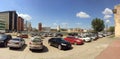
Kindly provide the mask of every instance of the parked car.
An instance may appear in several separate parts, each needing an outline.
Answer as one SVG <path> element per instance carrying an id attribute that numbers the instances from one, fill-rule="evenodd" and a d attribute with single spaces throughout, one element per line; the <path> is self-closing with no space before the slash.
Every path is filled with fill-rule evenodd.
<path id="1" fill-rule="evenodd" d="M 50 39 L 49 39 L 48 43 L 50 46 L 54 46 L 58 48 L 59 50 L 66 49 L 70 49 L 72 47 L 70 43 L 66 41 L 62 38 L 52 38 Z"/>
<path id="2" fill-rule="evenodd" d="M 0 46 L 8 47 L 7 46 L 7 44 L 10 39 L 12 39 L 12 36 L 11 35 L 1 34 L 0 35 Z"/>
<path id="3" fill-rule="evenodd" d="M 103 36 L 106 37 L 108 35 L 104 33 Z"/>
<path id="4" fill-rule="evenodd" d="M 25 40 L 23 38 L 17 37 L 19 38 L 14 38 L 10 40 L 9 40 L 7 45 L 10 49 L 13 48 L 22 48 L 25 44 Z"/>
<path id="5" fill-rule="evenodd" d="M 78 33 L 68 33 L 69 36 L 78 36 Z"/>
<path id="6" fill-rule="evenodd" d="M 36 36 L 32 38 L 31 39 L 29 45 L 29 49 L 32 50 L 43 50 L 44 44 L 43 46 L 43 41 L 40 37 Z"/>
<path id="7" fill-rule="evenodd" d="M 93 35 L 89 37 L 93 40 L 97 40 L 98 38 L 98 36 L 97 35 Z"/>
<path id="8" fill-rule="evenodd" d="M 103 38 L 103 35 L 102 34 L 98 34 L 99 39 L 100 38 Z"/>
<path id="9" fill-rule="evenodd" d="M 76 38 L 72 36 L 69 36 L 65 38 L 64 39 L 72 44 L 76 44 L 74 45 L 80 44 L 84 44 L 84 41 L 81 39 Z"/>
<path id="10" fill-rule="evenodd" d="M 54 33 L 54 37 L 63 37 L 63 34 L 61 33 Z"/>
<path id="11" fill-rule="evenodd" d="M 20 34 L 22 35 L 18 35 L 17 37 L 26 38 L 28 38 L 28 35 L 26 34 Z"/>
<path id="12" fill-rule="evenodd" d="M 90 37 L 84 36 L 77 36 L 75 37 L 81 39 L 86 42 L 91 42 L 92 39 Z"/>

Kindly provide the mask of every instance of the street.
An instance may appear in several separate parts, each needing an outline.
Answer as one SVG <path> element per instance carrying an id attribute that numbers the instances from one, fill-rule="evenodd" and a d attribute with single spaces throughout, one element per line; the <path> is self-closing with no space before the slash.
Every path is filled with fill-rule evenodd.
<path id="1" fill-rule="evenodd" d="M 2 47 L 0 49 L 0 58 L 3 59 L 93 59 L 103 51 L 109 44 L 115 40 L 116 40 L 115 38 L 105 37 L 103 38 L 101 38 L 95 41 L 89 42 L 82 45 L 72 45 L 73 48 L 69 50 L 60 50 L 54 47 L 48 45 L 48 42 L 47 42 L 49 38 L 47 38 L 43 39 L 44 49 L 43 51 L 33 51 L 33 52 L 29 50 L 29 40 L 31 39 L 24 39 L 26 40 L 26 44 L 23 49 L 14 49 L 10 50 L 7 46 L 6 48 Z"/>

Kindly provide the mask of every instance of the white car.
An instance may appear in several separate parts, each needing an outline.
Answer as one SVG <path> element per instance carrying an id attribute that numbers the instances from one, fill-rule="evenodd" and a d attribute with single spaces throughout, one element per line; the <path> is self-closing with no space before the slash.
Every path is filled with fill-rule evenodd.
<path id="1" fill-rule="evenodd" d="M 82 36 L 77 36 L 76 38 L 82 39 L 83 41 L 87 42 L 91 42 L 91 38 L 90 37 Z"/>
<path id="2" fill-rule="evenodd" d="M 98 34 L 99 39 L 100 38 L 103 38 L 103 35 L 102 34 Z"/>
<path id="3" fill-rule="evenodd" d="M 17 37 L 19 38 L 14 38 L 8 41 L 8 44 L 7 44 L 10 49 L 13 48 L 22 48 L 25 44 L 25 40 L 22 38 L 21 38 Z"/>
<path id="4" fill-rule="evenodd" d="M 99 38 L 95 35 L 90 37 L 92 40 L 95 40 Z"/>
<path id="5" fill-rule="evenodd" d="M 43 42 L 40 37 L 34 36 L 36 37 L 34 37 L 30 40 L 29 47 L 30 50 L 43 50 L 44 47 Z"/>

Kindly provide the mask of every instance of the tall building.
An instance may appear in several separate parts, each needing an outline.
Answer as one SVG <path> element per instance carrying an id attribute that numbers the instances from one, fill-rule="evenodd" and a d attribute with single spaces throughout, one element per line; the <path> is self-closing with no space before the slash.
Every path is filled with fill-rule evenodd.
<path id="1" fill-rule="evenodd" d="M 17 31 L 23 31 L 24 29 L 24 19 L 22 17 L 18 17 L 17 29 Z"/>
<path id="2" fill-rule="evenodd" d="M 27 27 L 28 27 L 28 31 L 32 31 L 32 29 L 31 22 L 28 22 Z"/>
<path id="3" fill-rule="evenodd" d="M 24 28 L 25 31 L 32 31 L 32 29 L 31 22 L 27 21 L 25 21 Z"/>
<path id="4" fill-rule="evenodd" d="M 39 23 L 38 26 L 38 31 L 42 31 L 42 23 Z"/>
<path id="5" fill-rule="evenodd" d="M 5 31 L 7 32 L 11 31 L 9 32 L 13 31 L 17 31 L 17 19 L 18 15 L 17 15 L 16 11 L 2 11 L 4 12 L 0 12 L 0 19 L 4 21 L 5 21 Z"/>
<path id="6" fill-rule="evenodd" d="M 1 19 L 0 20 L 0 32 L 5 32 L 5 21 Z"/>
<path id="7" fill-rule="evenodd" d="M 120 28 L 120 4 L 115 6 L 113 11 L 114 15 L 115 23 L 115 37 L 120 37 L 120 30 L 119 32 Z"/>

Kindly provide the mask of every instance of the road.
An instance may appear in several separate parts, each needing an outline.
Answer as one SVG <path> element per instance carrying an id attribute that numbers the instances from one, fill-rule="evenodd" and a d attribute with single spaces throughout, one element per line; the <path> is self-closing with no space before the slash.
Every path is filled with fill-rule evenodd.
<path id="1" fill-rule="evenodd" d="M 49 38 L 47 38 L 43 39 L 44 46 L 44 50 L 42 51 L 37 51 L 31 52 L 29 49 L 29 40 L 31 39 L 24 39 L 26 40 L 26 44 L 23 49 L 17 49 L 9 50 L 9 49 L 8 47 L 4 48 L 6 47 L 0 47 L 0 58 L 3 59 L 94 59 L 98 54 L 99 56 L 100 52 L 104 50 L 109 44 L 115 40 L 116 40 L 115 38 L 103 37 L 105 38 L 101 38 L 95 41 L 89 42 L 90 43 L 86 43 L 83 45 L 72 45 L 73 49 L 67 50 L 58 50 L 57 48 L 50 46 L 49 46 L 47 42 Z"/>

